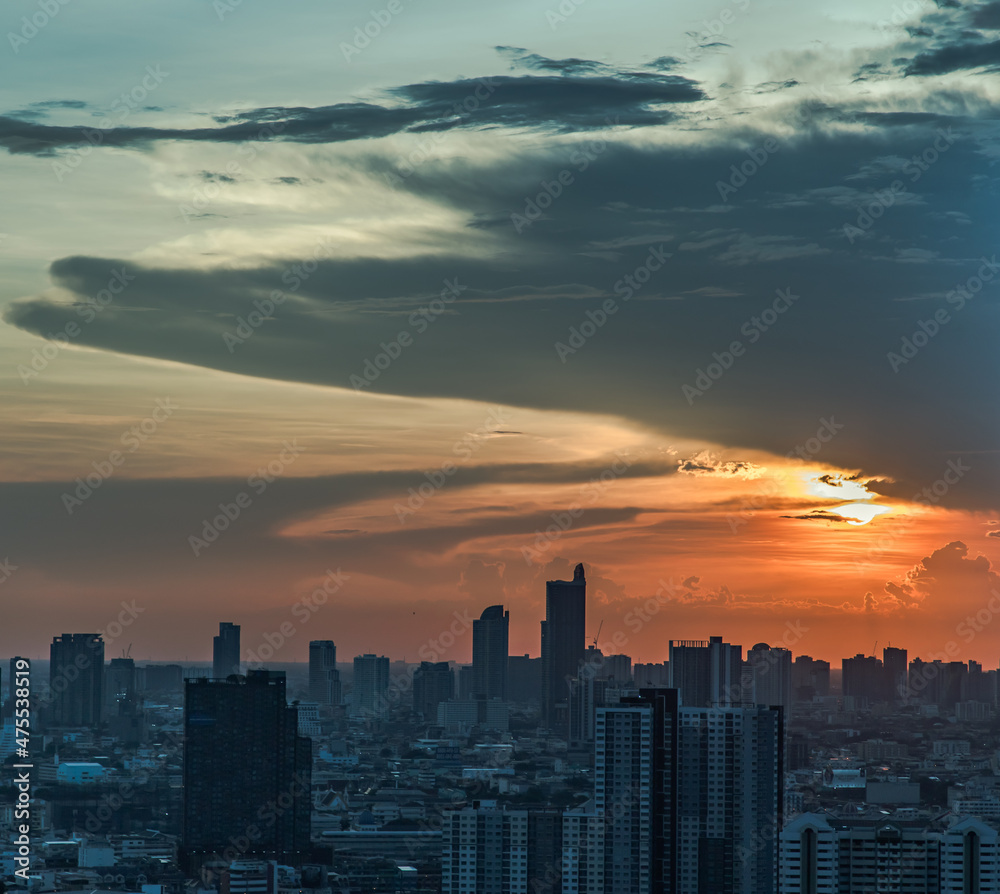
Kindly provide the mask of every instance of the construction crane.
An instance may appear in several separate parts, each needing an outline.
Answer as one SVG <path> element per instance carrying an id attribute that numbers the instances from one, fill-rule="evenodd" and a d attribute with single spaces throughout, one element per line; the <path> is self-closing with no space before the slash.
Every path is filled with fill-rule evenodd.
<path id="1" fill-rule="evenodd" d="M 597 633 L 593 639 L 593 645 L 596 649 L 598 645 L 598 639 L 600 635 L 601 631 L 603 627 L 603 618 L 600 623 L 599 628 Z"/>

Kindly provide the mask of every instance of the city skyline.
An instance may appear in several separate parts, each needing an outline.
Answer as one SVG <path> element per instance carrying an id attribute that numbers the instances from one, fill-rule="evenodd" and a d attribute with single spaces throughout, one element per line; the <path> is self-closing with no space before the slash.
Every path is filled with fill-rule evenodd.
<path id="1" fill-rule="evenodd" d="M 544 580 L 564 579 L 579 556 L 588 560 L 593 618 L 629 633 L 634 653 L 654 656 L 661 640 L 738 629 L 744 642 L 778 642 L 788 622 L 822 632 L 823 656 L 894 638 L 931 653 L 955 639 L 985 662 L 994 650 L 954 632 L 1000 592 L 995 351 L 997 261 L 989 63 L 998 28 L 988 5 L 914 3 L 898 10 L 845 0 L 828 9 L 781 0 L 766 9 L 738 0 L 713 13 L 691 0 L 663 7 L 576 5 L 570 16 L 520 0 L 472 17 L 455 0 L 432 0 L 379 24 L 365 8 L 307 1 L 290 11 L 152 0 L 153 29 L 98 4 L 87 21 L 95 33 L 124 34 L 93 79 L 65 78 L 89 51 L 67 9 L 34 33 L 11 12 L 9 61 L 19 75 L 0 84 L 0 158 L 12 181 L 0 217 L 3 455 L 0 459 L 0 595 L 22 607 L 0 650 L 44 655 L 52 616 L 73 630 L 106 628 L 133 599 L 142 610 L 127 633 L 137 655 L 183 656 L 190 631 L 238 614 L 245 646 L 289 623 L 358 652 L 414 653 L 472 606 L 502 604 L 511 612 L 510 649 L 533 651 Z M 631 631 L 626 622 L 664 583 L 676 591 L 656 622 Z M 333 575 L 344 580 L 322 605 L 303 603 Z M 248 64 L 247 45 L 275 50 Z"/>

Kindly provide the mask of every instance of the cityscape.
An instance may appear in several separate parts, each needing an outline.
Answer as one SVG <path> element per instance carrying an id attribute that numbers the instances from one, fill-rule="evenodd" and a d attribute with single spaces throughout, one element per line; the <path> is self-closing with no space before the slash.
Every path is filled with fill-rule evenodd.
<path id="1" fill-rule="evenodd" d="M 0 12 L 0 894 L 1000 894 L 1000 0 L 141 0 L 8 0 Z"/>
<path id="2" fill-rule="evenodd" d="M 6 883 L 33 891 L 108 889 L 156 894 L 259 894 L 389 892 L 624 894 L 628 892 L 986 892 L 1000 890 L 1000 722 L 997 718 L 999 670 L 945 656 L 922 659 L 897 646 L 841 659 L 840 669 L 781 644 L 737 645 L 713 634 L 704 640 L 669 640 L 667 661 L 640 664 L 591 631 L 585 563 L 576 564 L 572 579 L 548 581 L 537 657 L 509 654 L 509 610 L 486 605 L 470 625 L 472 663 L 430 659 L 411 664 L 368 652 L 339 664 L 334 640 L 310 640 L 307 663 L 276 668 L 248 664 L 238 623 L 220 621 L 209 665 L 138 664 L 128 655 L 107 659 L 103 637 L 93 633 L 54 636 L 46 675 L 29 658 L 10 657 L 0 743 L 4 782 L 0 822 L 11 834 L 0 855 Z"/>

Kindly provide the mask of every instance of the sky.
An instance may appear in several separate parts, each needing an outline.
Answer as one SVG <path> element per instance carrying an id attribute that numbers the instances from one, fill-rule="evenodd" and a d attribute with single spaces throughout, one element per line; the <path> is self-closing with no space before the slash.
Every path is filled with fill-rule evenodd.
<path id="1" fill-rule="evenodd" d="M 472 618 L 495 602 L 509 608 L 511 653 L 538 655 L 545 580 L 569 578 L 580 560 L 588 573 L 588 636 L 639 661 L 664 661 L 669 640 L 722 636 L 747 648 L 760 641 L 831 660 L 896 644 L 915 654 L 1000 663 L 1000 509 L 997 246 L 1000 2 L 888 2 L 515 0 L 489 5 L 444 0 L 271 4 L 250 0 L 46 3 L 14 0 L 0 14 L 0 262 L 0 611 L 0 654 L 45 655 L 53 634 L 101 630 L 110 656 L 205 661 L 219 620 L 241 623 L 244 654 L 268 645 L 276 661 L 304 660 L 309 639 L 335 639 L 341 661 L 361 653 L 469 661 Z"/>

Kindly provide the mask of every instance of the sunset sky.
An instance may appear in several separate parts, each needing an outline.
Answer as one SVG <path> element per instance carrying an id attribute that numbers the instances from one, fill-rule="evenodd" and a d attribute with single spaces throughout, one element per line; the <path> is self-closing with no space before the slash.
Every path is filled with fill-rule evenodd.
<path id="1" fill-rule="evenodd" d="M 510 651 L 538 655 L 545 581 L 588 569 L 588 631 L 643 661 L 665 660 L 668 640 L 721 636 L 746 648 L 761 640 L 834 661 L 892 643 L 928 658 L 957 642 L 957 658 L 1000 665 L 1000 569 L 1000 314 L 999 310 L 1000 2 L 683 0 L 514 0 L 493 4 L 438 0 L 273 4 L 250 0 L 67 3 L 50 17 L 37 2 L 14 0 L 1 12 L 0 157 L 5 182 L 0 212 L 0 426 L 0 655 L 46 656 L 52 636 L 113 626 L 127 603 L 142 609 L 106 650 L 140 659 L 205 661 L 219 620 L 241 623 L 244 652 L 293 625 L 275 660 L 304 660 L 309 639 L 333 638 L 341 661 L 367 650 L 413 661 L 446 630 L 461 631 L 439 658 L 469 661 L 472 637 L 461 619 L 499 601 L 511 610 Z M 338 568 L 344 583 L 313 613 L 302 602 Z"/>

